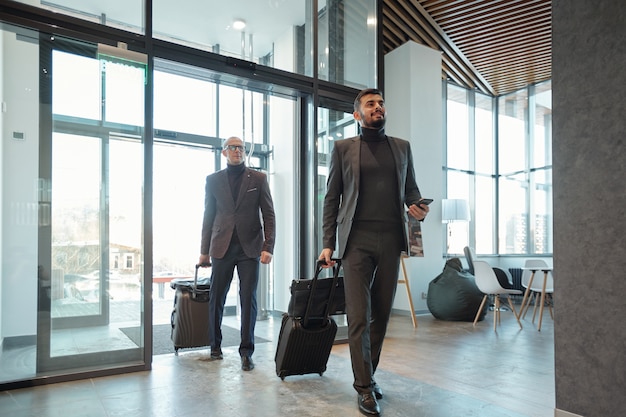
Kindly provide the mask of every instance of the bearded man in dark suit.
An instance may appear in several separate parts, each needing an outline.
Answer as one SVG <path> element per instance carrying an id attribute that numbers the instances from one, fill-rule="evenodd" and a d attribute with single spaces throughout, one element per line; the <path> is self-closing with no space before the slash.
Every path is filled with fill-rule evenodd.
<path id="1" fill-rule="evenodd" d="M 257 301 L 256 296 L 260 263 L 267 264 L 271 262 L 275 241 L 275 213 L 266 174 L 245 167 L 245 145 L 239 137 L 230 137 L 224 143 L 222 153 L 227 158 L 227 168 L 207 176 L 205 188 L 205 207 L 202 228 L 201 253 L 199 265 L 212 265 L 211 289 L 209 303 L 209 331 L 211 343 L 211 359 L 223 359 L 221 347 L 222 337 L 221 327 L 225 302 L 233 278 L 234 268 L 237 267 L 240 285 L 239 291 L 241 311 L 241 340 L 239 351 L 243 371 L 250 371 L 255 367 L 251 357 L 254 351 L 254 332 L 257 315 Z"/>
<path id="2" fill-rule="evenodd" d="M 384 131 L 386 113 L 382 92 L 376 89 L 364 89 L 355 98 L 353 116 L 360 124 L 361 132 L 359 136 L 336 141 L 332 151 L 323 212 L 323 249 L 319 257 L 330 268 L 333 264 L 332 255 L 335 250 L 343 265 L 349 343 L 354 379 L 354 387 L 358 394 L 358 405 L 361 414 L 377 416 L 381 413 L 377 400 L 383 397 L 382 388 L 376 384 L 374 376 L 379 360 L 396 290 L 401 252 L 407 252 L 406 205 L 409 215 L 420 221 L 424 219 L 429 210 L 427 205 L 420 205 L 421 195 L 416 183 L 411 149 L 408 141 L 387 136 Z"/>

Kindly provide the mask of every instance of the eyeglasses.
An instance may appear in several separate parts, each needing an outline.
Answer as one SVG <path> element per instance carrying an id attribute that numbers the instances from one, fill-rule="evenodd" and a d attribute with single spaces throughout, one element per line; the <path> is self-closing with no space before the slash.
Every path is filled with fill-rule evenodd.
<path id="1" fill-rule="evenodd" d="M 244 152 L 245 151 L 245 147 L 241 145 L 227 145 L 225 148 L 231 151 L 235 151 L 240 150 L 238 151 Z"/>

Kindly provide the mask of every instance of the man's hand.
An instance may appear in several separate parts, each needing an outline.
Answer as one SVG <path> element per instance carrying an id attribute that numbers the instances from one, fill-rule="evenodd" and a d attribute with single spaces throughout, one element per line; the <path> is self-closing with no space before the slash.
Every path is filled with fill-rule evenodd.
<path id="1" fill-rule="evenodd" d="M 265 251 L 262 251 L 261 254 L 260 258 L 260 262 L 263 264 L 268 264 L 271 262 L 272 258 L 273 255 L 269 252 Z"/>
<path id="2" fill-rule="evenodd" d="M 210 255 L 206 254 L 202 255 L 200 255 L 198 263 L 200 266 L 207 267 L 211 266 L 211 260 Z"/>
<path id="3" fill-rule="evenodd" d="M 429 206 L 427 205 L 419 205 L 413 204 L 409 207 L 408 211 L 409 215 L 420 221 L 425 219 L 426 216 L 429 211 Z"/>
<path id="4" fill-rule="evenodd" d="M 321 267 L 325 268 L 329 268 L 334 266 L 335 265 L 335 261 L 331 259 L 333 251 L 333 249 L 328 248 L 324 248 L 321 253 L 318 259 L 318 260 L 323 261 L 326 263 Z"/>

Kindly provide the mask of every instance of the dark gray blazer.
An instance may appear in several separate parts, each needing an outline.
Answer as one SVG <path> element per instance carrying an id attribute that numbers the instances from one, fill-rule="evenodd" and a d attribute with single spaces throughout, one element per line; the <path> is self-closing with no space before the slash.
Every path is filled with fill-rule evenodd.
<path id="1" fill-rule="evenodd" d="M 205 188 L 205 207 L 202 227 L 201 254 L 209 254 L 212 258 L 222 259 L 229 247 L 235 224 L 239 240 L 246 255 L 251 258 L 259 257 L 262 250 L 273 254 L 275 239 L 275 214 L 267 177 L 264 173 L 256 171 L 246 167 L 237 201 L 233 200 L 226 169 L 207 176 Z"/>
<path id="2" fill-rule="evenodd" d="M 337 249 L 336 257 L 342 258 L 350 233 L 358 201 L 360 181 L 360 150 L 361 140 L 359 136 L 336 141 L 332 150 L 326 196 L 324 200 L 323 217 L 323 242 L 324 248 Z M 418 202 L 422 198 L 416 182 L 410 145 L 408 141 L 392 137 L 388 137 L 396 168 L 397 177 L 399 206 L 401 210 L 397 213 L 402 224 L 406 224 L 407 218 L 405 207 Z M 406 251 L 408 244 L 406 233 L 404 239 L 404 246 Z M 336 248 L 336 241 L 338 235 L 338 244 Z"/>

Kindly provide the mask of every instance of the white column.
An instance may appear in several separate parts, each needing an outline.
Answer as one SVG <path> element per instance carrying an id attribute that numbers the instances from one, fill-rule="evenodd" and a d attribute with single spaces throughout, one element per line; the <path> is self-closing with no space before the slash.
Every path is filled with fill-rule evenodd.
<path id="1" fill-rule="evenodd" d="M 422 226 L 424 258 L 410 258 L 405 260 L 416 312 L 428 312 L 426 301 L 422 296 L 428 292 L 428 283 L 442 271 L 444 265 L 441 214 L 441 203 L 443 196 L 443 140 L 442 65 L 440 52 L 410 41 L 385 56 L 385 87 L 384 95 L 388 116 L 386 127 L 386 134 L 411 141 L 417 181 L 423 197 L 435 199 L 430 206 L 430 213 Z M 409 311 L 408 300 L 400 294 L 396 299 L 394 309 Z"/>

